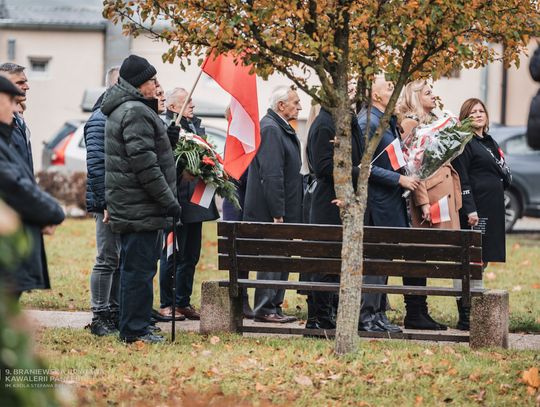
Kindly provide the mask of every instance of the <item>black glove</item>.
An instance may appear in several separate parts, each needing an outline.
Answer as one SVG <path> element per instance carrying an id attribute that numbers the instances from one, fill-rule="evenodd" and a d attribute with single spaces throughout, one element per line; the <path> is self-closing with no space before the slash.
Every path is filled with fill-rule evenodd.
<path id="1" fill-rule="evenodd" d="M 182 213 L 182 209 L 180 205 L 176 202 L 172 205 L 167 208 L 167 213 L 166 211 L 167 216 L 174 217 L 177 219 L 180 219 Z"/>
<path id="2" fill-rule="evenodd" d="M 167 134 L 171 145 L 173 149 L 175 148 L 177 144 L 179 139 L 180 127 L 176 126 L 174 122 L 167 128 Z"/>

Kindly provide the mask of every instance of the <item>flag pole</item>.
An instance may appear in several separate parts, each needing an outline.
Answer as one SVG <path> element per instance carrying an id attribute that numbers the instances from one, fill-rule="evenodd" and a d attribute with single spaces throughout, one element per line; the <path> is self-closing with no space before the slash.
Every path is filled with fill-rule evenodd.
<path id="1" fill-rule="evenodd" d="M 179 126 L 180 121 L 187 106 L 198 83 L 201 77 L 203 71 L 201 66 L 200 70 L 196 79 L 191 89 L 184 102 L 176 119 L 175 124 L 177 126 Z"/>

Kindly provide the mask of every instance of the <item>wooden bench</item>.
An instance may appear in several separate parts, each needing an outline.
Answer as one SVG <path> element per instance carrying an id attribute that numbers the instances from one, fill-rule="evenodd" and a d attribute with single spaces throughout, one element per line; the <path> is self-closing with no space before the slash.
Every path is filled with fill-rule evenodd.
<path id="1" fill-rule="evenodd" d="M 280 224 L 237 222 L 218 222 L 218 240 L 219 270 L 229 270 L 229 279 L 218 283 L 220 287 L 226 287 L 230 298 L 230 330 L 238 332 L 285 334 L 333 335 L 335 331 L 307 329 L 287 326 L 276 327 L 263 324 L 246 326 L 243 322 L 242 309 L 242 290 L 249 288 L 289 289 L 307 291 L 339 291 L 339 284 L 316 282 L 260 280 L 238 277 L 250 271 L 287 271 L 291 273 L 318 273 L 341 274 L 342 226 L 294 224 Z M 379 285 L 363 284 L 362 292 L 461 297 L 465 304 L 471 304 L 471 297 L 484 295 L 485 289 L 470 289 L 470 279 L 482 279 L 482 262 L 481 233 L 469 230 L 456 231 L 450 230 L 366 227 L 364 231 L 364 275 L 411 277 L 428 277 L 431 281 L 445 279 L 462 279 L 462 290 L 440 285 L 423 287 L 399 285 Z M 469 333 L 449 334 L 444 331 L 416 331 L 391 334 L 387 333 L 358 332 L 361 337 L 372 337 L 458 341 L 469 341 Z"/>

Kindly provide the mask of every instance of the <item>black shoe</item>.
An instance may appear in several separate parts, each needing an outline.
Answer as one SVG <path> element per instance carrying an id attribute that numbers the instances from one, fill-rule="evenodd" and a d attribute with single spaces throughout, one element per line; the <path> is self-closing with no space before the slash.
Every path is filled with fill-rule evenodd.
<path id="1" fill-rule="evenodd" d="M 117 334 L 118 330 L 111 324 L 109 317 L 109 312 L 105 311 L 103 312 L 99 312 L 95 313 L 90 326 L 90 331 L 93 335 L 100 336 L 108 336 Z"/>
<path id="2" fill-rule="evenodd" d="M 141 336 L 135 337 L 130 337 L 120 338 L 122 342 L 129 343 L 127 344 L 132 343 L 139 341 L 150 344 L 158 344 L 164 342 L 164 337 L 160 335 L 156 335 L 152 333 L 148 333 L 146 334 Z"/>
<path id="3" fill-rule="evenodd" d="M 375 319 L 370 320 L 362 322 L 362 320 L 359 324 L 358 329 L 359 331 L 370 332 L 389 332 L 387 331 L 377 324 Z"/>
<path id="4" fill-rule="evenodd" d="M 151 333 L 155 333 L 163 331 L 162 330 L 162 329 L 154 324 L 150 324 L 152 325 L 149 325 L 148 329 Z"/>
<path id="5" fill-rule="evenodd" d="M 255 315 L 247 300 L 247 298 L 244 298 L 243 307 L 243 314 L 244 318 L 251 319 L 253 319 Z"/>
<path id="6" fill-rule="evenodd" d="M 120 317 L 119 311 L 109 311 L 109 325 L 114 329 L 118 331 L 119 329 L 119 315 Z"/>
<path id="7" fill-rule="evenodd" d="M 446 330 L 449 328 L 444 324 L 440 323 L 434 320 L 433 319 L 428 313 L 425 313 L 424 316 L 426 318 L 437 326 L 436 330 Z"/>
<path id="8" fill-rule="evenodd" d="M 404 326 L 406 329 L 427 330 L 440 330 L 439 324 L 427 318 L 424 314 L 418 310 L 413 312 L 408 311 L 404 319 Z"/>
<path id="9" fill-rule="evenodd" d="M 462 306 L 462 301 L 461 299 L 457 299 L 457 304 L 459 316 L 459 319 L 456 328 L 460 330 L 466 331 L 470 330 L 470 307 L 466 307 Z"/>
<path id="10" fill-rule="evenodd" d="M 392 333 L 398 333 L 402 332 L 402 329 L 397 325 L 391 323 L 384 312 L 379 312 L 378 314 L 377 312 L 375 319 L 374 318 L 374 323 L 382 328 L 386 331 Z"/>
<path id="11" fill-rule="evenodd" d="M 161 322 L 168 322 L 172 321 L 172 317 L 163 315 L 158 311 L 154 309 L 152 309 L 151 315 L 151 319 L 152 321 Z"/>

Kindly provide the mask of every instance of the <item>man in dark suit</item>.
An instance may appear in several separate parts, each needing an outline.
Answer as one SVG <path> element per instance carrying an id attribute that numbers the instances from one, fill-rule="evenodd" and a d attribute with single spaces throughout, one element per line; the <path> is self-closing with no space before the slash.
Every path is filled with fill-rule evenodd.
<path id="1" fill-rule="evenodd" d="M 271 94 L 271 107 L 261 121 L 261 143 L 257 154 L 249 167 L 243 219 L 247 221 L 285 223 L 302 223 L 302 198 L 303 190 L 302 185 L 300 144 L 295 131 L 288 122 L 298 118 L 298 113 L 301 109 L 300 100 L 296 91 L 289 87 L 279 87 Z M 255 320 L 261 322 L 292 322 L 297 318 L 283 315 L 281 306 L 284 298 L 284 290 L 262 289 L 255 289 Z M 261 280 L 288 280 L 288 272 L 257 272 L 257 278 Z"/>
<path id="2" fill-rule="evenodd" d="M 29 89 L 28 80 L 25 74 L 25 67 L 12 63 L 5 63 L 0 66 L 0 72 L 3 72 L 7 77 L 17 88 L 20 92 L 20 95 L 15 97 L 15 100 L 19 107 L 19 111 L 14 113 L 13 119 L 12 142 L 13 146 L 24 160 L 26 164 L 32 173 L 34 172 L 32 152 L 30 138 L 30 131 L 26 124 L 22 115 L 26 107 L 26 93 Z"/>
<path id="3" fill-rule="evenodd" d="M 402 196 L 404 189 L 413 190 L 418 187 L 418 180 L 393 170 L 388 155 L 384 152 L 372 164 L 368 187 L 368 198 L 364 225 L 370 226 L 409 227 L 407 209 L 405 200 Z M 359 329 L 364 331 L 379 332 L 401 332 L 400 328 L 387 320 L 386 313 L 387 298 L 386 294 L 372 293 L 363 293 Z M 373 83 L 372 98 L 372 107 L 370 117 L 370 129 L 367 128 L 367 110 L 361 111 L 358 118 L 359 126 L 363 133 L 367 133 L 370 139 L 374 136 L 393 91 L 393 84 L 378 76 Z M 384 133 L 374 154 L 375 158 L 390 144 L 396 139 L 400 137 L 397 128 L 397 118 L 393 116 L 387 129 Z M 382 276 L 364 276 L 363 282 L 367 284 L 379 284 L 383 285 L 387 283 L 387 277 Z"/>
<path id="4" fill-rule="evenodd" d="M 2 199 L 17 212 L 23 223 L 25 232 L 29 238 L 31 246 L 29 255 L 8 278 L 10 292 L 18 298 L 23 291 L 38 289 L 50 288 L 46 257 L 43 239 L 43 234 L 53 234 L 56 226 L 64 220 L 64 212 L 58 203 L 48 194 L 42 191 L 38 186 L 28 165 L 15 149 L 13 143 L 13 116 L 16 103 L 15 97 L 20 97 L 24 95 L 7 79 L 0 74 L 0 199 Z"/>
<path id="5" fill-rule="evenodd" d="M 191 305 L 191 299 L 195 270 L 200 257 L 202 237 L 202 223 L 220 218 L 214 201 L 206 208 L 190 202 L 198 181 L 187 174 L 178 176 L 178 199 L 182 209 L 181 221 L 183 225 L 177 229 L 178 246 L 177 281 L 175 304 L 176 308 L 175 315 L 180 320 L 187 318 L 193 320 L 200 320 L 200 313 Z M 171 294 L 171 288 L 172 262 L 168 262 L 166 256 L 166 249 L 161 255 L 160 270 L 160 313 L 163 320 L 171 320 L 173 301 Z M 176 119 L 188 95 L 187 91 L 182 88 L 176 88 L 168 93 L 166 100 L 166 120 L 169 124 Z M 205 128 L 201 126 L 201 119 L 193 115 L 194 105 L 190 98 L 180 121 L 180 126 L 186 131 L 206 138 Z"/>

